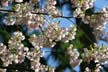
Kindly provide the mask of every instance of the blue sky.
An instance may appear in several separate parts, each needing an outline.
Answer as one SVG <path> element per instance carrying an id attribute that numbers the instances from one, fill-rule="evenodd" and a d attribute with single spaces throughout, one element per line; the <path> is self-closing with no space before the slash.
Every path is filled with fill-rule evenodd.
<path id="1" fill-rule="evenodd" d="M 108 6 L 108 0 L 96 0 L 94 4 L 95 4 L 96 10 L 99 10 L 105 6 Z"/>

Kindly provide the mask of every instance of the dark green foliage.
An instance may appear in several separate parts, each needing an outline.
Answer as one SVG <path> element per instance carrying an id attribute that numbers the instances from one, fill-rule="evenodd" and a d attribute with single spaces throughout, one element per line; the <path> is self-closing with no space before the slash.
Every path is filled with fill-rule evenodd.
<path id="1" fill-rule="evenodd" d="M 52 48 L 52 52 L 51 53 L 55 59 L 56 60 L 58 60 L 60 64 L 59 65 L 55 70 L 55 72 L 63 72 L 68 66 L 71 70 L 72 69 L 69 63 L 70 61 L 69 54 L 67 53 L 67 49 L 69 45 L 68 43 L 65 43 L 61 41 L 56 42 L 56 45 Z"/>
<path id="2" fill-rule="evenodd" d="M 39 62 L 44 65 L 47 65 L 46 60 L 45 58 L 41 57 L 40 56 L 40 61 Z"/>
<path id="3" fill-rule="evenodd" d="M 81 72 L 84 72 L 86 67 L 87 67 L 93 72 L 94 72 L 95 68 L 96 68 L 96 64 L 99 64 L 97 63 L 96 63 L 94 59 L 93 59 L 91 60 L 89 61 L 91 62 L 82 61 L 80 65 Z"/>
<path id="4" fill-rule="evenodd" d="M 0 35 L 2 38 L 2 40 L 0 40 L 1 41 L 7 46 L 8 46 L 8 42 L 11 36 L 10 33 L 9 34 L 6 30 L 0 29 Z"/>
<path id="5" fill-rule="evenodd" d="M 26 57 L 25 56 L 25 60 L 20 64 L 22 67 L 21 66 L 22 70 L 26 69 L 30 69 L 31 67 L 31 61 Z"/>
<path id="6" fill-rule="evenodd" d="M 3 62 L 0 57 L 0 67 L 2 67 L 3 63 Z"/>
<path id="7" fill-rule="evenodd" d="M 16 70 L 16 65 L 13 61 L 13 63 L 8 65 L 6 72 L 16 72 L 17 68 Z"/>
<path id="8" fill-rule="evenodd" d="M 92 8 L 90 8 L 85 11 L 85 16 L 90 16 L 94 14 L 94 9 Z"/>
<path id="9" fill-rule="evenodd" d="M 11 65 L 10 63 L 8 67 L 7 66 L 7 71 L 5 72 L 33 72 L 35 71 L 31 69 L 31 62 L 26 56 L 25 59 L 22 63 L 15 64 L 14 61 Z"/>
<path id="10" fill-rule="evenodd" d="M 20 29 L 20 26 L 22 25 L 3 25 L 3 29 L 10 33 L 17 31 L 21 30 Z"/>
<path id="11" fill-rule="evenodd" d="M 37 2 L 34 6 L 35 10 L 37 8 L 39 8 L 40 4 L 39 6 L 39 2 Z"/>
<path id="12" fill-rule="evenodd" d="M 3 36 L 4 44 L 6 44 L 8 47 L 8 43 L 7 43 L 10 38 L 12 35 L 11 34 L 16 31 L 21 31 L 25 37 L 25 39 L 21 42 L 23 43 L 25 47 L 34 48 L 32 44 L 30 43 L 28 39 L 29 39 L 29 35 L 27 33 L 27 29 L 24 30 L 23 27 L 25 26 L 21 25 L 8 25 L 10 26 L 3 25 L 3 26 L 0 30 L 0 35 Z M 38 34 L 39 34 L 39 32 L 35 33 Z"/>
<path id="13" fill-rule="evenodd" d="M 90 60 L 90 63 L 88 67 L 90 68 L 88 69 L 95 70 L 97 62 L 96 64 L 95 60 Z"/>
<path id="14" fill-rule="evenodd" d="M 84 34 L 82 30 L 77 30 L 77 33 L 75 37 L 78 39 L 75 39 L 69 42 L 71 44 L 72 44 L 77 48 L 83 48 L 84 47 L 84 43 L 83 45 L 80 40 L 82 39 L 78 38 L 84 35 Z"/>
<path id="15" fill-rule="evenodd" d="M 96 42 L 96 39 L 93 33 L 93 28 L 91 28 L 89 24 L 84 24 L 84 23 L 81 18 L 76 18 L 77 27 L 76 38 L 72 41 L 69 43 L 73 43 L 75 47 L 79 49 L 80 53 L 81 52 L 84 50 L 81 48 L 89 48 L 89 46 Z"/>
<path id="16" fill-rule="evenodd" d="M 32 50 L 30 49 L 35 47 L 30 43 L 28 39 L 27 38 L 23 40 L 22 43 L 23 43 L 26 48 L 27 46 L 30 50 Z"/>
<path id="17" fill-rule="evenodd" d="M 63 61 L 62 57 L 63 59 L 63 55 L 64 57 L 67 56 L 65 57 L 69 56 L 65 54 L 67 54 L 66 50 L 67 52 L 67 47 L 70 45 L 67 43 L 65 43 L 61 41 L 57 41 L 59 42 L 56 42 L 56 44 L 52 49 L 52 56 L 53 54 L 56 60 L 56 58 L 60 58 L 61 61 L 62 59 Z M 68 59 L 68 58 L 67 57 L 67 59 Z M 59 60 L 59 59 L 58 59 L 58 60 Z"/>
<path id="18" fill-rule="evenodd" d="M 84 72 L 86 67 L 88 67 L 88 62 L 84 61 L 82 63 L 81 61 L 80 67 L 80 71 L 83 72 Z"/>
<path id="19" fill-rule="evenodd" d="M 93 32 L 93 28 L 90 27 L 89 24 L 84 24 L 84 23 L 81 18 L 76 18 L 77 27 L 76 38 L 72 41 L 69 42 L 72 43 L 77 49 L 78 47 L 78 49 L 81 55 L 82 52 L 83 54 L 83 48 L 87 48 L 90 49 L 90 47 L 88 47 L 96 42 L 96 39 L 93 33 L 91 32 Z M 84 72 L 86 67 L 88 67 L 93 70 L 94 70 L 95 66 L 96 68 L 96 63 L 92 60 L 91 59 L 90 63 L 84 61 L 80 64 L 81 72 Z M 80 55 L 80 57 L 81 57 L 81 56 Z"/>

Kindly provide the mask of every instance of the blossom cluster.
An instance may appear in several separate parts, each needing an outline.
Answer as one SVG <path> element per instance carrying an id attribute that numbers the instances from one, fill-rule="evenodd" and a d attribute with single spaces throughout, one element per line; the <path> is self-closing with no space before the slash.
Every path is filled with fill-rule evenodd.
<path id="1" fill-rule="evenodd" d="M 44 17 L 46 16 L 42 15 L 45 13 L 47 15 L 52 16 L 50 17 L 56 16 L 60 16 L 60 14 L 59 10 L 55 7 L 56 1 L 52 0 L 48 0 L 46 6 L 45 4 L 45 8 L 43 9 L 39 8 L 38 4 L 39 6 L 39 1 L 37 0 L 32 0 L 28 2 L 22 3 L 19 2 L 24 2 L 22 1 L 24 0 L 20 1 L 17 2 L 16 0 L 16 2 L 19 4 L 16 4 L 12 6 L 12 10 L 16 12 L 14 13 L 7 13 L 9 14 L 5 16 L 3 20 L 4 24 L 8 25 L 12 25 L 17 24 L 15 25 L 22 24 L 26 24 L 27 26 L 30 30 L 37 29 L 40 27 L 38 26 L 43 26 L 45 23 Z M 5 2 L 9 2 L 11 1 L 7 1 Z M 36 7 L 34 6 L 37 5 Z M 42 12 L 43 14 L 41 14 Z"/>
<path id="2" fill-rule="evenodd" d="M 84 12 L 88 9 L 93 7 L 94 0 L 80 0 L 82 1 L 76 0 L 71 0 L 72 4 L 72 7 L 76 7 L 75 11 L 74 12 L 74 17 L 75 17 L 79 16 L 84 17 Z"/>
<path id="3" fill-rule="evenodd" d="M 30 42 L 34 45 L 32 46 L 43 47 L 47 47 L 45 48 L 49 47 L 47 48 L 54 47 L 54 45 L 55 45 L 57 41 L 61 40 L 65 42 L 69 42 L 69 40 L 71 40 L 75 39 L 76 31 L 76 27 L 75 26 L 68 28 L 70 29 L 66 28 L 60 28 L 58 25 L 58 23 L 51 23 L 53 24 L 49 24 L 46 30 L 41 32 L 43 33 L 37 36 L 36 35 L 32 35 L 30 39 L 29 38 Z"/>
<path id="4" fill-rule="evenodd" d="M 36 72 L 42 71 L 41 72 L 48 70 L 46 69 L 48 68 L 44 65 L 40 65 L 42 64 L 38 61 L 40 61 L 40 57 L 42 57 L 42 55 L 40 49 L 41 48 L 36 47 L 31 50 L 29 50 L 29 48 L 24 46 L 22 42 L 21 41 L 25 39 L 24 34 L 23 36 L 22 32 L 18 32 L 20 31 L 16 32 L 15 32 L 11 38 L 8 43 L 8 47 L 9 47 L 8 49 L 7 46 L 6 46 L 2 43 L 0 43 L 0 58 L 3 62 L 3 66 L 8 66 L 8 65 L 13 63 L 14 62 L 16 64 L 23 62 L 26 56 L 31 62 L 31 68 Z M 5 72 L 6 70 L 7 69 L 3 70 Z M 52 67 L 51 70 L 53 70 Z"/>
<path id="5" fill-rule="evenodd" d="M 80 54 L 79 53 L 77 49 L 75 48 L 74 47 L 72 44 L 68 47 L 68 53 L 70 56 L 70 63 L 72 67 L 74 67 L 78 65 L 80 65 L 80 64 L 82 60 L 83 59 L 79 59 Z"/>
<path id="6" fill-rule="evenodd" d="M 103 34 L 101 33 L 104 33 L 105 25 L 108 24 L 107 22 L 108 18 L 108 11 L 106 6 L 104 7 L 103 8 L 100 12 L 95 12 L 94 7 L 93 9 L 95 0 L 80 0 L 82 1 L 76 0 L 71 0 L 72 4 L 72 7 L 76 7 L 76 8 L 73 12 L 73 17 L 81 18 L 84 23 L 85 24 L 89 24 L 93 29 L 94 33 L 97 37 L 97 38 L 101 39 L 100 38 L 99 36 Z M 107 37 L 106 37 L 102 40 L 107 40 Z"/>
<path id="7" fill-rule="evenodd" d="M 74 47 L 72 44 L 68 47 L 68 53 L 70 56 L 70 63 L 72 67 L 75 67 L 79 65 L 83 62 L 89 63 L 88 64 L 88 66 L 86 67 L 84 72 L 89 72 L 94 71 L 95 72 L 99 72 L 103 69 L 103 65 L 108 63 L 108 51 L 107 47 L 103 46 L 101 46 L 101 47 L 96 44 L 93 45 L 95 46 L 91 46 L 91 49 L 84 48 L 84 52 L 83 53 L 79 53 L 79 51 L 75 48 Z M 89 68 L 89 64 L 92 62 L 96 65 L 94 69 L 93 70 Z"/>
<path id="8" fill-rule="evenodd" d="M 76 0 L 74 1 L 74 0 L 71 0 L 74 6 L 75 5 L 76 8 L 75 11 L 73 12 L 73 15 L 74 17 L 81 17 L 84 23 L 89 24 L 90 23 L 90 26 L 92 26 L 94 29 L 101 30 L 103 29 L 104 23 L 107 20 L 108 17 L 108 11 L 107 11 L 107 7 L 104 7 L 101 12 L 98 13 L 97 14 L 86 15 L 86 11 L 87 9 L 93 9 L 93 6 L 94 6 L 94 0 L 81 0 L 81 1 L 78 1 L 78 2 Z M 91 10 L 91 13 L 96 13 L 93 10 Z M 76 3 L 77 2 L 77 3 Z M 93 11 L 93 12 L 92 12 Z"/>
<path id="9" fill-rule="evenodd" d="M 45 12 L 46 12 L 52 16 L 52 17 L 55 16 L 60 16 L 61 14 L 59 10 L 55 7 L 56 3 L 56 1 L 54 0 L 48 0 L 47 3 L 47 5 L 45 7 Z"/>
<path id="10" fill-rule="evenodd" d="M 90 50 L 89 51 L 86 47 L 84 50 L 84 54 L 83 52 L 82 55 L 83 59 L 82 57 L 83 61 L 85 61 L 89 63 L 91 62 L 89 61 L 94 61 L 94 62 L 96 65 L 95 69 L 94 67 L 95 70 L 93 71 L 98 72 L 102 70 L 100 69 L 104 68 L 101 66 L 108 63 L 108 49 L 105 47 L 104 46 L 100 47 L 99 46 L 95 44 L 94 47 L 95 48 L 93 48 Z M 87 66 L 85 70 L 88 72 L 89 72 L 92 70 L 89 68 Z"/>
<path id="11" fill-rule="evenodd" d="M 93 5 L 94 0 L 71 0 L 72 6 L 75 7 L 80 7 L 84 9 L 85 10 L 94 6 Z"/>

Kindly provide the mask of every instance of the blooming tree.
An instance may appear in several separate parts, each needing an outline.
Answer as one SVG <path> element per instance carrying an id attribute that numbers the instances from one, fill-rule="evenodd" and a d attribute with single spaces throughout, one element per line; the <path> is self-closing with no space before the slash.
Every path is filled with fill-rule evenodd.
<path id="1" fill-rule="evenodd" d="M 81 72 L 98 72 L 102 70 L 103 69 L 107 71 L 107 67 L 103 66 L 108 63 L 108 52 L 107 54 L 108 49 L 104 46 L 98 46 L 96 40 L 101 39 L 108 41 L 108 37 L 108 33 L 104 33 L 104 28 L 107 23 L 108 15 L 107 7 L 105 7 L 99 12 L 94 12 L 94 0 L 62 0 L 64 1 L 56 0 L 48 0 L 44 2 L 44 3 L 40 5 L 43 1 L 44 0 L 1 0 L 0 3 L 0 17 L 1 21 L 0 32 L 0 37 L 2 38 L 0 44 L 0 71 L 3 72 L 62 72 L 67 68 L 69 68 L 71 72 L 74 72 L 73 69 L 76 66 L 80 65 L 80 68 Z M 43 57 L 43 55 L 41 51 L 41 48 L 50 48 L 52 49 L 51 53 L 55 59 L 59 61 L 59 63 L 57 67 L 51 67 L 47 65 L 46 61 Z M 73 27 L 72 24 L 69 28 L 61 27 L 60 26 L 60 21 L 54 21 L 52 20 L 57 18 L 64 18 L 72 22 L 69 18 L 73 18 L 76 19 L 76 23 Z M 61 13 L 59 9 L 63 7 L 65 4 L 69 4 L 70 10 L 71 11 L 72 11 L 70 16 L 64 16 L 62 12 Z M 33 31 L 35 30 L 39 31 L 39 34 L 28 34 L 22 29 L 26 27 L 29 31 Z M 107 34 L 104 38 L 101 37 L 105 34 Z"/>

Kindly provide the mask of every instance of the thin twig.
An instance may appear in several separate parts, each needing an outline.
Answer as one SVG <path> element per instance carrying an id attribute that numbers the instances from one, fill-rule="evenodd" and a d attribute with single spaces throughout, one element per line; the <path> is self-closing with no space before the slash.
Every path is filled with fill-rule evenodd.
<path id="1" fill-rule="evenodd" d="M 1 11 L 8 12 L 14 12 L 15 13 L 17 11 L 10 10 L 0 9 L 0 13 Z"/>
<path id="2" fill-rule="evenodd" d="M 76 18 L 72 16 L 61 16 L 55 15 L 51 15 L 52 16 L 55 18 Z M 44 15 L 48 15 L 48 16 L 51 14 L 46 13 L 36 12 L 38 13 L 30 12 L 33 14 L 37 14 L 42 15 L 40 14 Z"/>

